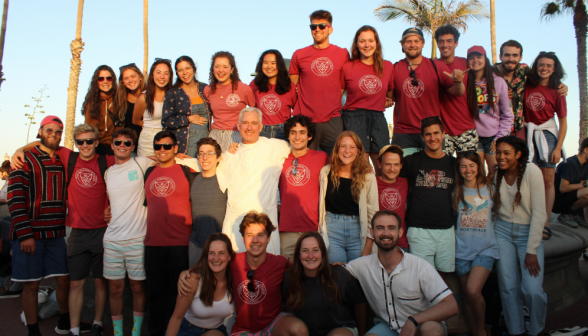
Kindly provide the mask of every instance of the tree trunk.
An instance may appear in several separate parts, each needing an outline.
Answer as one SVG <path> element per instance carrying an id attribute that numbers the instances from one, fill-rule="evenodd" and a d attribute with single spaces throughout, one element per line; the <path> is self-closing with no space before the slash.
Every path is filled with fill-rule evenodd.
<path id="1" fill-rule="evenodd" d="M 492 64 L 497 64 L 496 43 L 495 21 L 495 0 L 490 0 L 490 14 L 491 34 L 491 38 L 492 60 Z"/>
<path id="2" fill-rule="evenodd" d="M 3 54 L 5 38 L 6 31 L 7 17 L 7 13 L 9 4 L 9 0 L 4 0 L 4 6 L 3 10 L 2 23 L 0 33 L 0 86 L 5 79 L 3 78 L 2 65 Z"/>
<path id="3" fill-rule="evenodd" d="M 81 69 L 81 54 L 84 44 L 81 38 L 82 21 L 83 13 L 84 0 L 79 0 L 78 4 L 78 8 L 76 28 L 76 35 L 70 46 L 72 54 L 68 92 L 65 137 L 65 147 L 73 150 L 73 134 L 75 122 L 75 114 L 79 81 L 79 77 Z"/>
<path id="4" fill-rule="evenodd" d="M 431 59 L 435 59 L 436 57 L 436 50 L 437 46 L 436 41 L 434 36 L 434 32 L 433 30 L 432 39 L 432 44 Z"/>
<path id="5" fill-rule="evenodd" d="M 586 9 L 586 5 L 584 0 L 577 0 L 574 12 L 574 24 L 577 42 L 578 63 L 577 66 L 579 79 L 580 113 L 579 141 L 580 143 L 587 137 L 588 129 L 588 93 L 587 70 L 587 48 L 586 41 L 588 29 L 588 15 Z"/>
<path id="6" fill-rule="evenodd" d="M 148 0 L 144 0 L 143 15 L 144 23 L 143 21 L 144 39 L 144 55 L 143 72 L 146 79 L 148 76 Z"/>

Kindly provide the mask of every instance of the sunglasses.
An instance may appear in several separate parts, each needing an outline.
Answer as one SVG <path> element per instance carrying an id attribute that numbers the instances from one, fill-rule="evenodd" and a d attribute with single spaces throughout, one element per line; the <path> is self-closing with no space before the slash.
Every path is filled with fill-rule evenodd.
<path id="1" fill-rule="evenodd" d="M 170 59 L 156 58 L 155 57 L 155 62 L 162 61 L 166 62 L 171 64 L 171 60 Z"/>
<path id="2" fill-rule="evenodd" d="M 113 77 L 112 76 L 108 76 L 106 77 L 98 77 L 97 81 L 100 82 L 102 82 L 106 80 L 106 81 L 111 82 L 113 81 Z"/>
<path id="3" fill-rule="evenodd" d="M 332 27 L 328 24 L 324 23 L 319 23 L 321 24 L 311 24 L 309 25 L 312 32 L 313 31 L 317 29 L 317 27 L 321 30 L 323 30 L 328 27 Z"/>
<path id="4" fill-rule="evenodd" d="M 555 52 L 548 52 L 542 51 L 538 54 L 541 55 L 555 55 Z"/>
<path id="5" fill-rule="evenodd" d="M 138 68 L 135 63 L 129 63 L 129 64 L 121 66 L 120 68 L 119 66 L 119 70 L 121 71 L 126 68 L 131 67 Z"/>
<path id="6" fill-rule="evenodd" d="M 46 131 L 45 132 L 49 135 L 53 134 L 54 132 L 57 136 L 61 136 L 63 132 L 63 130 L 54 130 L 51 128 L 40 128 Z"/>
<path id="7" fill-rule="evenodd" d="M 291 171 L 291 175 L 294 176 L 297 174 L 297 169 L 298 159 L 296 158 L 293 162 L 293 167 L 294 167 Z"/>
<path id="8" fill-rule="evenodd" d="M 84 142 L 89 145 L 92 145 L 94 143 L 95 139 L 91 138 L 87 138 L 89 139 L 76 139 L 75 141 L 78 146 L 82 146 L 84 143 Z"/>
<path id="9" fill-rule="evenodd" d="M 174 144 L 154 144 L 153 146 L 155 151 L 158 151 L 162 149 L 163 148 L 165 150 L 171 150 L 174 146 Z"/>
<path id="10" fill-rule="evenodd" d="M 247 288 L 249 292 L 255 293 L 255 286 L 253 280 L 255 272 L 255 270 L 249 270 L 247 274 L 247 278 L 249 281 L 247 285 Z"/>
<path id="11" fill-rule="evenodd" d="M 419 83 L 417 79 L 416 78 L 416 74 L 414 69 L 413 68 L 410 72 L 410 76 L 412 79 L 411 84 L 416 87 L 420 86 L 419 85 Z M 410 66 L 409 67 L 410 69 Z"/>
<path id="12" fill-rule="evenodd" d="M 130 140 L 114 140 L 114 145 L 118 147 L 119 146 L 121 146 L 121 144 L 124 144 L 125 147 L 131 147 L 132 145 L 132 141 Z"/>

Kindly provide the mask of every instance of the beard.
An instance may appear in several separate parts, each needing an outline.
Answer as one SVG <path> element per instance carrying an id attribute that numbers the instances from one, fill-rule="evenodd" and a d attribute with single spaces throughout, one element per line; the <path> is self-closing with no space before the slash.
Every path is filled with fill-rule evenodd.
<path id="1" fill-rule="evenodd" d="M 399 236 L 395 239 L 392 237 L 385 236 L 380 238 L 375 238 L 374 241 L 377 247 L 383 251 L 387 252 L 391 251 L 396 248 L 397 245 L 399 240 Z M 386 238 L 392 239 L 391 243 L 385 245 L 381 240 L 384 239 L 388 239 Z"/>
<path id="2" fill-rule="evenodd" d="M 416 58 L 422 55 L 422 49 L 420 50 L 405 50 L 405 56 L 406 56 L 412 59 Z"/>
<path id="3" fill-rule="evenodd" d="M 59 146 L 59 145 L 61 138 L 56 139 L 54 142 L 51 142 L 51 140 L 49 140 L 47 136 L 41 135 L 41 137 L 40 141 L 42 145 L 52 150 L 56 150 Z"/>

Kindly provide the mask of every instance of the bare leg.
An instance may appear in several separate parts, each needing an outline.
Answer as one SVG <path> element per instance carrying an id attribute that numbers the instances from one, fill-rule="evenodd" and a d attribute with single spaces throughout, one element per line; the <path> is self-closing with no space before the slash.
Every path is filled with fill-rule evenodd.
<path id="1" fill-rule="evenodd" d="M 95 321 L 103 321 L 104 314 L 106 305 L 107 293 L 107 279 L 95 279 Z"/>
<path id="2" fill-rule="evenodd" d="M 577 191 L 578 201 L 575 202 L 570 208 L 575 211 L 583 207 L 584 211 L 584 215 L 587 220 L 588 218 L 588 217 L 585 216 L 588 215 L 588 188 L 582 188 Z"/>
<path id="3" fill-rule="evenodd" d="M 371 157 L 371 161 L 374 168 L 375 174 L 377 176 L 381 176 L 382 172 L 378 164 L 378 159 L 379 153 L 369 153 L 369 157 L 365 157 L 367 158 L 369 164 L 369 160 Z M 368 153 L 364 153 L 367 155 L 368 155 Z"/>
<path id="4" fill-rule="evenodd" d="M 69 297 L 70 319 L 70 324 L 71 328 L 79 327 L 80 322 L 80 318 L 83 305 L 83 290 L 85 279 L 80 280 L 72 281 L 71 280 Z"/>
<path id="5" fill-rule="evenodd" d="M 545 225 L 547 227 L 549 227 L 549 223 L 555 199 L 555 189 L 554 185 L 555 173 L 555 168 L 540 168 L 543 174 L 544 183 L 545 187 L 545 193 L 546 205 L 547 219 Z"/>
<path id="6" fill-rule="evenodd" d="M 112 316 L 118 316 L 123 314 L 124 303 L 123 302 L 123 293 L 125 284 L 124 283 L 124 279 L 118 279 L 116 280 L 108 280 L 109 292 L 110 308 Z"/>
<path id="7" fill-rule="evenodd" d="M 65 276 L 61 276 L 55 277 L 57 285 L 56 294 L 56 298 L 59 306 L 59 310 L 61 314 L 69 313 L 69 297 L 70 283 L 70 279 L 69 274 Z"/>
<path id="8" fill-rule="evenodd" d="M 434 321 L 427 321 L 421 324 L 420 324 L 415 333 L 415 336 L 446 336 L 446 331 L 444 327 L 440 322 Z"/>
<path id="9" fill-rule="evenodd" d="M 146 297 L 145 286 L 145 280 L 139 281 L 130 279 L 130 283 L 133 294 L 133 311 L 138 312 L 145 312 Z"/>
<path id="10" fill-rule="evenodd" d="M 348 329 L 343 327 L 339 327 L 330 331 L 327 335 L 328 336 L 353 336 L 353 333 Z"/>
<path id="11" fill-rule="evenodd" d="M 476 328 L 475 319 L 473 315 L 472 308 L 469 301 L 466 296 L 467 284 L 468 278 L 470 273 L 458 277 L 460 284 L 461 289 L 464 300 L 464 312 L 468 326 L 472 335 L 476 336 Z"/>
<path id="12" fill-rule="evenodd" d="M 467 285 L 465 291 L 466 295 L 466 299 L 469 303 L 474 320 L 475 329 L 474 330 L 474 336 L 485 336 L 485 301 L 481 293 L 484 285 L 490 273 L 489 270 L 481 266 L 473 266 L 467 280 Z"/>
<path id="13" fill-rule="evenodd" d="M 217 330 L 210 330 L 206 332 L 201 336 L 224 336 L 224 334 Z"/>
<path id="14" fill-rule="evenodd" d="M 308 336 L 308 330 L 305 324 L 299 319 L 292 316 L 287 316 L 281 318 L 277 323 L 272 331 L 272 335 L 279 336 Z"/>
<path id="15" fill-rule="evenodd" d="M 27 323 L 28 325 L 37 323 L 38 305 L 38 292 L 40 281 L 32 281 L 30 282 L 24 282 L 24 285 L 21 300 Z"/>

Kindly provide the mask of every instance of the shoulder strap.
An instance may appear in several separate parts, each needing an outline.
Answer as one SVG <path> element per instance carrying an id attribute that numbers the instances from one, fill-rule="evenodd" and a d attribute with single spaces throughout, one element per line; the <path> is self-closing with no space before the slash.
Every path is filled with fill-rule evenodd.
<path id="1" fill-rule="evenodd" d="M 68 160 L 67 175 L 66 190 L 68 189 L 71 179 L 73 176 L 73 174 L 77 160 L 79 156 L 79 152 L 77 152 L 71 151 Z"/>
<path id="2" fill-rule="evenodd" d="M 102 178 L 104 179 L 106 170 L 108 169 L 108 164 L 107 160 L 106 155 L 100 155 L 98 158 L 98 160 L 99 170 Z"/>
<path id="3" fill-rule="evenodd" d="M 146 180 L 145 175 L 145 173 L 142 168 L 141 165 L 140 166 L 138 162 L 137 162 L 135 157 L 133 157 L 133 159 L 137 166 L 138 166 L 142 173 L 142 175 L 144 179 L 145 180 Z"/>
<path id="4" fill-rule="evenodd" d="M 188 166 L 181 165 L 181 167 L 187 180 L 188 180 L 190 191 L 195 178 L 198 174 L 197 172 L 193 173 Z"/>
<path id="5" fill-rule="evenodd" d="M 148 177 L 152 172 L 154 170 L 155 166 L 152 166 L 148 168 L 144 174 L 144 183 L 146 186 L 146 182 L 148 178 Z M 145 195 L 145 197 L 144 204 L 142 205 L 147 206 L 147 200 Z"/>
<path id="6" fill-rule="evenodd" d="M 431 62 L 437 76 L 439 89 L 439 97 L 441 100 L 442 92 L 443 88 L 442 88 L 440 79 L 438 71 L 434 61 L 434 59 L 430 59 Z"/>

